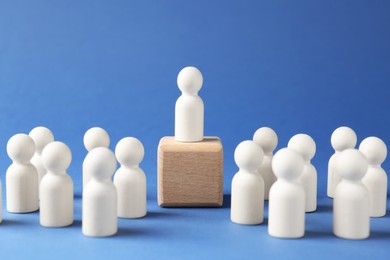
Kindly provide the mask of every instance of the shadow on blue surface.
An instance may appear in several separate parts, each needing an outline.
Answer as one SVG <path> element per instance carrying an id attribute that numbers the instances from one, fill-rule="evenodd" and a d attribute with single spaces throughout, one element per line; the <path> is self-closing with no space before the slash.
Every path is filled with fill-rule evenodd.
<path id="1" fill-rule="evenodd" d="M 369 239 L 378 240 L 386 240 L 390 238 L 390 232 L 388 231 L 377 231 L 373 230 L 370 232 L 370 236 Z"/>
<path id="2" fill-rule="evenodd" d="M 317 208 L 318 209 L 314 212 L 313 213 L 319 212 L 317 213 L 324 212 L 332 212 L 333 210 L 333 206 L 331 205 L 318 205 Z"/>
<path id="3" fill-rule="evenodd" d="M 229 194 L 227 194 L 223 196 L 223 203 L 222 208 L 230 208 L 231 206 L 231 195 Z"/>

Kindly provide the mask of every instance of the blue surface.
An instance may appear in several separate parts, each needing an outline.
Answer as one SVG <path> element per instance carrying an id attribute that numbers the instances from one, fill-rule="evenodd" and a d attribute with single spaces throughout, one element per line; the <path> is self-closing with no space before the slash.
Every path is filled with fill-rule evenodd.
<path id="1" fill-rule="evenodd" d="M 4 212 L 4 220 L 0 227 L 0 259 L 39 256 L 43 259 L 92 257 L 96 259 L 119 256 L 166 259 L 177 258 L 201 258 L 276 257 L 280 258 L 309 257 L 324 258 L 354 256 L 358 258 L 388 258 L 390 237 L 390 216 L 372 220 L 371 238 L 364 241 L 348 241 L 332 237 L 332 219 L 331 200 L 325 197 L 328 158 L 332 155 L 329 136 L 339 125 L 349 125 L 357 131 L 359 141 L 370 135 L 379 136 L 390 146 L 390 14 L 390 2 L 386 1 L 95 1 L 0 1 L 0 171 L 4 174 L 10 162 L 5 151 L 6 142 L 14 134 L 21 132 L 27 133 L 35 126 L 44 125 L 52 129 L 57 139 L 66 142 L 73 151 L 73 161 L 69 171 L 74 180 L 76 193 L 75 224 L 69 228 L 51 229 L 40 227 L 38 213 L 17 215 Z M 266 226 L 239 226 L 229 222 L 229 199 L 231 178 L 237 170 L 233 160 L 233 150 L 240 141 L 251 138 L 255 130 L 262 126 L 270 126 L 278 132 L 280 143 L 278 148 L 285 146 L 292 135 L 302 132 L 312 135 L 317 143 L 317 154 L 313 161 L 319 173 L 319 211 L 307 216 L 305 238 L 297 240 L 276 239 L 268 236 Z M 205 135 L 217 135 L 222 138 L 225 151 L 225 207 L 220 209 L 161 209 L 156 204 L 156 154 L 158 141 L 163 136 L 173 134 L 174 104 L 180 93 L 176 85 L 177 74 L 181 68 L 190 65 L 198 66 L 206 80 L 200 93 L 205 103 Z M 111 134 L 113 147 L 124 136 L 136 136 L 144 143 L 146 154 L 142 166 L 148 177 L 148 217 L 137 220 L 120 220 L 118 236 L 105 239 L 93 239 L 82 236 L 80 219 L 81 163 L 86 153 L 82 143 L 83 133 L 92 126 L 102 126 Z M 389 158 L 382 166 L 390 172 Z M 2 173 L 4 210 L 4 178 Z"/>

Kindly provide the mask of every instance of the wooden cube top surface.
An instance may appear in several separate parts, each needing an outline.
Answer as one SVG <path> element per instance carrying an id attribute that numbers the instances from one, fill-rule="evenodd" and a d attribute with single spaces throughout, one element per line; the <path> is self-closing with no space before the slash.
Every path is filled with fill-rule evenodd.
<path id="1" fill-rule="evenodd" d="M 162 151 L 187 152 L 185 151 L 192 152 L 218 152 L 222 150 L 223 149 L 222 144 L 220 138 L 212 136 L 206 137 L 201 141 L 199 142 L 177 142 L 173 136 L 165 136 L 167 137 L 163 137 L 160 141 L 159 147 Z"/>

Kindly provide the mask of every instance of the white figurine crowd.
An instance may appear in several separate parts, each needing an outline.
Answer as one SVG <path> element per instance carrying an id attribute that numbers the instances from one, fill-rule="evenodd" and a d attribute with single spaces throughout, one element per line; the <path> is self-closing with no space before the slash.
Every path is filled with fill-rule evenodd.
<path id="1" fill-rule="evenodd" d="M 317 171 L 310 161 L 316 153 L 316 145 L 314 141 L 309 135 L 303 134 L 294 135 L 289 141 L 287 147 L 272 155 L 278 143 L 278 137 L 272 129 L 267 127 L 262 127 L 255 132 L 253 139 L 241 142 L 237 147 L 234 154 L 234 158 L 239 170 L 235 175 L 232 181 L 231 198 L 231 221 L 238 224 L 249 225 L 262 224 L 264 217 L 264 200 L 269 200 L 268 217 L 268 232 L 271 236 L 285 238 L 299 238 L 304 236 L 305 228 L 305 212 L 314 212 L 317 207 Z M 359 149 L 355 149 L 357 142 L 357 135 L 351 128 L 343 126 L 336 129 L 331 136 L 331 143 L 336 153 L 329 159 L 327 195 L 333 199 L 333 232 L 336 236 L 347 239 L 364 239 L 370 236 L 370 217 L 383 217 L 386 213 L 387 187 L 387 176 L 381 165 L 387 157 L 387 148 L 384 142 L 376 137 L 368 137 L 361 142 Z"/>
<path id="2" fill-rule="evenodd" d="M 83 163 L 82 228 L 83 235 L 97 237 L 111 236 L 117 233 L 117 218 L 140 218 L 146 215 L 147 211 L 146 202 L 146 175 L 139 166 L 144 156 L 144 148 L 141 142 L 133 137 L 127 137 L 120 140 L 116 146 L 114 154 L 108 147 L 110 143 L 110 138 L 107 132 L 99 127 L 93 127 L 84 134 L 84 144 L 88 153 Z M 7 144 L 7 153 L 13 162 L 7 171 L 6 176 L 7 211 L 13 213 L 27 213 L 39 210 L 40 224 L 46 227 L 63 227 L 71 225 L 74 219 L 74 191 L 73 182 L 67 171 L 72 159 L 71 149 L 63 142 L 55 141 L 52 133 L 47 127 L 36 127 L 28 134 L 17 134 L 10 138 Z M 116 171 L 117 161 L 121 164 L 120 168 Z M 1 203 L 0 205 L 0 222 L 1 218 Z"/>

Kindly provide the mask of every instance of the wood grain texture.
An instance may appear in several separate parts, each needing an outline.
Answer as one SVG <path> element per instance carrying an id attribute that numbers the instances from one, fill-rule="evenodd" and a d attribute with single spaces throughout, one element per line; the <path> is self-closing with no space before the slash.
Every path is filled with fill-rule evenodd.
<path id="1" fill-rule="evenodd" d="M 158 148 L 158 204 L 163 207 L 218 207 L 222 206 L 223 200 L 223 149 L 221 141 L 218 137 L 205 137 L 203 141 L 191 143 L 184 143 L 175 141 L 174 137 L 163 137 L 160 141 Z"/>

